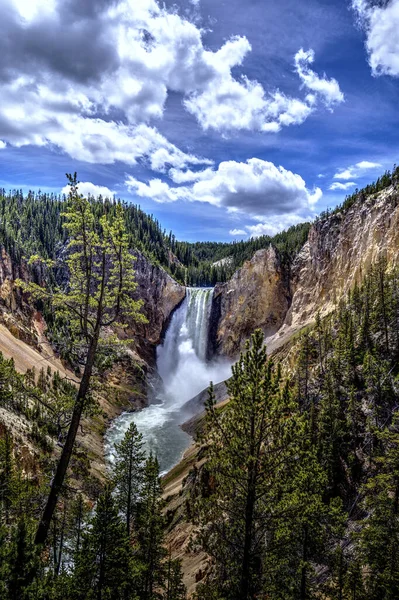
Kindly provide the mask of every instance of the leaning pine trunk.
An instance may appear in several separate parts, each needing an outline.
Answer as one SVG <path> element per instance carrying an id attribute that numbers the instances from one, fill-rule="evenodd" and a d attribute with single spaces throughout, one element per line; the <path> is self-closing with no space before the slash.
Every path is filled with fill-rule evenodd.
<path id="1" fill-rule="evenodd" d="M 77 395 L 70 425 L 67 436 L 57 467 L 52 483 L 51 488 L 44 511 L 35 536 L 35 544 L 39 545 L 45 543 L 48 533 L 51 521 L 57 504 L 58 499 L 66 474 L 72 454 L 76 437 L 84 407 L 85 402 L 88 391 L 98 343 L 99 335 L 99 328 L 91 342 L 84 371 Z"/>

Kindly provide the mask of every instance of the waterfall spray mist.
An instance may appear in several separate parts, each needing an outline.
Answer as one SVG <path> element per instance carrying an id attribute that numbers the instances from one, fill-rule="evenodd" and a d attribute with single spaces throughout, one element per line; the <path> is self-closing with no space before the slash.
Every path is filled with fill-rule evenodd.
<path id="1" fill-rule="evenodd" d="M 190 437 L 178 426 L 187 418 L 187 412 L 181 410 L 185 403 L 209 386 L 210 381 L 217 383 L 230 377 L 230 363 L 223 359 L 207 361 L 209 323 L 213 294 L 213 288 L 187 288 L 186 298 L 173 315 L 163 343 L 157 350 L 157 368 L 162 381 L 162 386 L 158 393 L 156 402 L 138 413 L 125 413 L 115 420 L 106 435 L 106 452 L 111 463 L 113 459 L 113 445 L 122 438 L 133 420 L 144 437 L 146 449 L 157 454 L 162 471 L 165 472 L 177 463 L 190 442 Z"/>

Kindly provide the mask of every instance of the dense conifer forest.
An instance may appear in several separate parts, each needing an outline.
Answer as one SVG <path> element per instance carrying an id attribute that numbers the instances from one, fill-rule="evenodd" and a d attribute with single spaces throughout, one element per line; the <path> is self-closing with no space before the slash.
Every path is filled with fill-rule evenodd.
<path id="1" fill-rule="evenodd" d="M 273 237 L 265 236 L 247 241 L 232 243 L 207 242 L 194 244 L 177 241 L 172 233 L 167 234 L 158 221 L 133 204 L 123 204 L 124 213 L 130 247 L 143 253 L 155 264 L 159 264 L 181 283 L 196 286 L 204 286 L 226 281 L 243 262 L 251 258 L 256 250 L 267 247 L 270 243 L 274 243 L 288 261 L 300 248 L 306 239 L 310 225 L 306 223 L 294 227 Z M 65 206 L 65 199 L 57 196 L 38 193 L 29 193 L 25 195 L 18 191 L 7 193 L 3 189 L 0 195 L 0 239 L 15 262 L 36 253 L 46 258 L 56 259 L 67 240 L 67 234 L 63 226 L 63 213 Z M 100 219 L 103 214 L 115 214 L 115 203 L 109 200 L 90 198 L 96 220 Z"/>
<path id="2" fill-rule="evenodd" d="M 196 544 L 211 556 L 213 568 L 197 593 L 198 599 L 278 598 L 303 600 L 308 598 L 391 600 L 399 597 L 399 367 L 399 270 L 388 271 L 382 259 L 370 272 L 362 285 L 356 286 L 338 310 L 325 319 L 317 317 L 316 325 L 301 334 L 294 347 L 295 366 L 292 372 L 286 360 L 268 359 L 260 331 L 253 336 L 252 345 L 233 369 L 233 376 L 228 385 L 230 402 L 222 411 L 215 406 L 212 390 L 208 401 L 206 425 L 201 438 L 206 467 L 194 477 L 190 509 L 197 527 Z"/>

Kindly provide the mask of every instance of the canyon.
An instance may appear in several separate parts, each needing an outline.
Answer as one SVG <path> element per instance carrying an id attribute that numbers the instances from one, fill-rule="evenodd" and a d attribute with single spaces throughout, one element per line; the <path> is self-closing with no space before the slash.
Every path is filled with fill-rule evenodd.
<path id="1" fill-rule="evenodd" d="M 184 499 L 184 488 L 191 468 L 199 463 L 195 449 L 190 445 L 206 398 L 206 389 L 210 380 L 215 382 L 218 403 L 226 402 L 228 398 L 224 380 L 228 378 L 230 369 L 251 334 L 259 328 L 264 332 L 269 354 L 288 347 L 298 332 L 314 323 L 318 314 L 323 317 L 332 312 L 355 285 L 361 283 L 371 266 L 383 259 L 390 268 L 398 264 L 399 248 L 399 199 L 396 183 L 378 193 L 359 198 L 346 210 L 339 210 L 314 221 L 307 240 L 290 262 L 273 244 L 260 249 L 238 269 L 229 281 L 217 284 L 213 290 L 188 288 L 177 282 L 162 266 L 153 264 L 145 254 L 134 250 L 133 257 L 137 287 L 133 297 L 142 300 L 147 324 L 128 323 L 127 330 L 116 330 L 121 338 L 134 339 L 122 360 L 102 374 L 104 389 L 99 395 L 101 415 L 95 427 L 88 418 L 77 442 L 90 453 L 92 475 L 100 480 L 105 477 L 107 461 L 112 461 L 112 444 L 121 440 L 130 423 L 134 421 L 145 437 L 147 448 L 161 454 L 161 469 L 165 476 L 165 496 L 172 525 L 168 539 L 174 555 L 182 560 L 186 584 L 190 593 L 195 589 L 199 573 L 204 567 L 204 556 L 193 555 L 187 547 L 192 527 L 178 518 Z M 55 352 L 47 336 L 47 326 L 42 313 L 14 284 L 16 279 L 33 277 L 37 282 L 44 282 L 47 274 L 42 270 L 29 270 L 25 261 L 16 264 L 2 246 L 0 261 L 0 351 L 7 358 L 13 358 L 17 370 L 23 373 L 30 369 L 48 368 L 77 382 L 77 376 Z M 1 418 L 19 442 L 21 454 L 35 453 L 35 448 L 25 435 L 23 419 L 2 409 Z"/>
<path id="2" fill-rule="evenodd" d="M 287 262 L 272 245 L 258 251 L 225 283 L 215 285 L 208 307 L 209 315 L 208 341 L 202 357 L 204 362 L 219 358 L 235 360 L 253 331 L 259 327 L 264 332 L 269 350 L 273 352 L 288 342 L 293 335 L 314 321 L 317 313 L 325 315 L 332 311 L 355 283 L 359 283 L 371 265 L 383 256 L 392 266 L 398 262 L 399 234 L 398 192 L 394 184 L 377 194 L 366 198 L 360 198 L 346 211 L 338 211 L 315 222 L 311 228 L 306 242 L 291 262 Z M 134 338 L 127 354 L 131 357 L 105 375 L 114 387 L 121 387 L 118 402 L 104 400 L 103 407 L 107 418 L 113 418 L 122 411 L 142 408 L 153 400 L 153 382 L 157 380 L 157 348 L 161 347 L 176 310 L 186 301 L 187 290 L 160 266 L 152 264 L 142 252 L 134 251 L 134 264 L 137 287 L 133 297 L 142 300 L 147 323 L 138 325 L 129 322 L 127 330 L 118 332 L 123 337 Z M 15 264 L 3 246 L 0 259 L 0 350 L 4 356 L 14 358 L 16 369 L 22 372 L 39 365 L 66 373 L 67 369 L 54 353 L 46 337 L 46 324 L 41 314 L 14 285 L 14 279 L 32 277 L 39 282 L 45 279 L 45 272 L 37 268 L 29 274 L 26 262 Z M 142 374 L 139 378 L 132 362 L 139 366 Z M 103 454 L 97 442 L 100 462 Z"/>

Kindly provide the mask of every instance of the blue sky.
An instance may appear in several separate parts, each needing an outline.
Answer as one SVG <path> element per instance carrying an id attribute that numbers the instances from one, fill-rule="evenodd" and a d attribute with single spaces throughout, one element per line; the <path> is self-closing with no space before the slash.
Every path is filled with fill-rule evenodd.
<path id="1" fill-rule="evenodd" d="M 144 210 L 155 215 L 166 229 L 173 229 L 179 239 L 226 241 L 279 231 L 340 203 L 348 193 L 369 182 L 398 161 L 399 33 L 399 0 L 307 0 L 301 3 L 296 0 L 189 0 L 161 3 L 154 0 L 1 0 L 0 16 L 5 33 L 0 40 L 0 187 L 60 192 L 65 187 L 65 172 L 78 171 L 82 192 L 112 194 L 141 205 Z"/>

